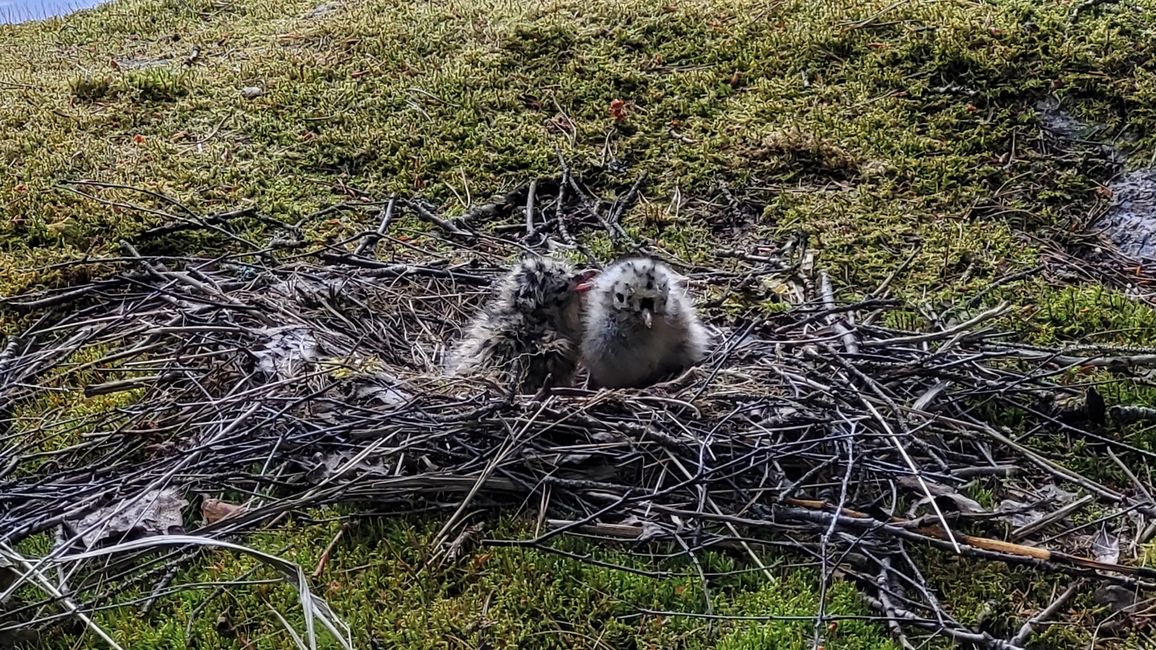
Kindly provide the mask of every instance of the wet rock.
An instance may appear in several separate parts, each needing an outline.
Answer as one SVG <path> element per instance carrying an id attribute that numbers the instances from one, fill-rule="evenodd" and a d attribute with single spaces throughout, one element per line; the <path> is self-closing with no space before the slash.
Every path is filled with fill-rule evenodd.
<path id="1" fill-rule="evenodd" d="M 102 4 L 104 0 L 39 0 L 35 2 L 9 1 L 0 1 L 0 24 L 16 24 L 28 21 L 42 20 L 59 16 L 64 16 Z"/>
<path id="2" fill-rule="evenodd" d="M 1106 233 L 1121 250 L 1130 255 L 1156 261 L 1156 169 L 1149 168 L 1128 172 L 1109 184 L 1112 195 L 1111 204 L 1101 222 Z"/>
<path id="3" fill-rule="evenodd" d="M 1156 261 L 1156 168 L 1145 168 L 1118 174 L 1107 186 L 1111 194 L 1111 203 L 1098 224 L 1108 238 L 1126 255 Z M 1126 157 L 1114 144 L 1099 139 L 1105 128 L 1101 125 L 1089 125 L 1068 114 L 1055 101 L 1046 101 L 1037 106 L 1040 123 L 1045 132 L 1068 145 L 1077 146 L 1103 160 L 1108 166 L 1109 174 L 1116 174 L 1124 169 Z"/>
<path id="4" fill-rule="evenodd" d="M 1067 144 L 1066 149 L 1076 145 L 1087 153 L 1100 158 L 1115 172 L 1122 168 L 1126 161 L 1125 155 L 1114 145 L 1101 139 L 1106 127 L 1098 124 L 1087 124 L 1064 111 L 1055 100 L 1046 100 L 1037 104 L 1038 117 L 1042 129 L 1056 140 Z"/>

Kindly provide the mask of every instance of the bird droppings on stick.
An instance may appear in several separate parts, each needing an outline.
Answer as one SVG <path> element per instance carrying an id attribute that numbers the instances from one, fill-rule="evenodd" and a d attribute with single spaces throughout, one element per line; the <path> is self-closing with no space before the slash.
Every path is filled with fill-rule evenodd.
<path id="1" fill-rule="evenodd" d="M 552 551 L 551 538 L 572 533 L 612 542 L 674 543 L 692 563 L 704 548 L 731 549 L 759 565 L 757 547 L 772 543 L 818 560 L 824 583 L 837 573 L 859 585 L 864 597 L 907 643 L 933 633 L 992 649 L 1023 648 L 1025 638 L 1001 639 L 961 623 L 917 569 L 930 547 L 974 563 L 1005 562 L 1125 590 L 1156 586 L 1156 573 L 1135 561 L 1130 522 L 1156 519 L 1150 474 L 1135 470 L 1126 489 L 1087 477 L 992 414 L 1016 412 L 1021 430 L 1058 429 L 1091 440 L 1138 466 L 1156 456 L 1098 428 L 1101 418 L 1072 415 L 1114 411 L 1081 387 L 1058 384 L 1058 367 L 1132 368 L 1156 364 L 1151 354 L 1117 349 L 1058 350 L 1020 345 L 995 328 L 1007 310 L 996 304 L 939 329 L 904 331 L 875 324 L 898 304 L 871 296 L 858 303 L 843 302 L 798 241 L 751 259 L 728 257 L 724 269 L 679 266 L 696 281 L 738 287 L 772 268 L 799 300 L 784 312 L 728 322 L 707 310 L 702 319 L 721 335 L 702 363 L 676 380 L 641 389 L 520 394 L 485 377 L 445 377 L 438 359 L 519 251 L 557 249 L 608 222 L 568 172 L 550 195 L 540 181 L 526 210 L 503 204 L 471 220 L 442 218 L 426 204 L 391 198 L 388 213 L 413 212 L 470 264 L 418 256 L 381 261 L 361 254 L 360 238 L 275 257 L 268 250 L 222 259 L 142 256 L 133 245 L 121 259 L 84 262 L 116 269 L 92 283 L 3 301 L 37 317 L 0 352 L 0 389 L 5 405 L 0 543 L 6 548 L 72 521 L 119 518 L 117 505 L 163 490 L 210 499 L 252 494 L 227 517 L 214 517 L 189 535 L 216 540 L 273 525 L 289 512 L 328 504 L 368 502 L 397 511 L 446 511 L 443 556 L 465 528 L 466 512 L 543 503 L 539 538 L 483 541 Z M 58 550 L 43 558 L 10 557 L 70 574 L 68 606 L 46 590 L 42 600 L 0 612 L 0 623 L 13 630 L 119 603 L 121 583 L 148 591 L 176 578 L 168 566 L 158 572 L 147 537 L 128 546 L 69 556 Z M 125 402 L 58 420 L 12 416 L 63 387 L 126 397 Z M 53 450 L 47 465 L 39 445 L 61 427 L 84 431 L 80 443 Z M 1099 544 L 1067 516 L 1092 503 L 1098 508 Z M 174 566 L 196 554 L 185 536 L 157 536 L 182 549 L 167 556 Z M 965 493 L 978 481 L 1008 507 L 988 508 Z M 513 242 L 483 231 L 488 224 L 517 233 L 527 239 Z M 362 237 L 386 236 L 375 218 Z M 1024 636 L 1048 621 L 1033 617 Z M 213 230 L 228 223 L 205 217 Z"/>

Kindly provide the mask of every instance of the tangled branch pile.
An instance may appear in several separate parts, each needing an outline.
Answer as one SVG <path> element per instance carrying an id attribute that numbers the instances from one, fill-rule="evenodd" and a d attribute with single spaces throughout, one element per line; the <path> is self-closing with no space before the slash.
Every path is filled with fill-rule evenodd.
<path id="1" fill-rule="evenodd" d="M 1059 383 L 1073 368 L 1131 368 L 1156 361 L 1152 353 L 1045 349 L 1012 343 L 990 326 L 1008 310 L 1003 306 L 948 320 L 929 331 L 904 331 L 881 325 L 894 302 L 872 297 L 854 304 L 838 303 L 825 274 L 813 272 L 805 247 L 788 246 L 776 256 L 736 255 L 728 271 L 688 269 L 693 284 L 758 285 L 774 275 L 797 297 L 789 311 L 718 327 L 719 343 L 705 366 L 651 389 L 591 392 L 576 388 L 522 396 L 481 379 L 447 379 L 437 371 L 440 352 L 503 269 L 496 261 L 525 245 L 540 248 L 590 225 L 618 233 L 615 212 L 580 194 L 567 201 L 555 186 L 556 211 L 531 187 L 522 244 L 510 244 L 476 230 L 467 219 L 443 221 L 424 205 L 397 200 L 381 206 L 382 227 L 366 237 L 380 239 L 403 208 L 494 263 L 377 262 L 362 244 L 353 253 L 337 244 L 274 262 L 268 249 L 215 259 L 141 256 L 130 245 L 115 274 L 89 284 L 8 303 L 43 315 L 0 355 L 0 385 L 5 406 L 0 460 L 0 548 L 7 563 L 0 626 L 12 632 L 118 604 L 128 585 L 155 597 L 181 587 L 170 583 L 195 541 L 233 539 L 294 510 L 327 504 L 367 502 L 404 511 L 445 508 L 444 547 L 454 548 L 466 508 L 540 503 L 547 533 L 518 543 L 548 549 L 555 534 L 581 534 L 620 543 L 673 541 L 692 560 L 703 548 L 731 548 L 759 565 L 766 543 L 789 547 L 819 561 L 824 582 L 837 572 L 858 582 L 865 597 L 906 645 L 931 632 L 1000 650 L 1021 647 L 1037 625 L 1062 608 L 1071 591 L 1010 639 L 998 639 L 957 622 L 922 574 L 918 549 L 930 546 L 980 561 L 1019 563 L 1129 590 L 1153 585 L 1156 572 L 1117 561 L 1120 539 L 1145 538 L 1156 511 L 1148 472 L 1130 470 L 1155 456 L 1104 433 L 1103 423 L 1148 417 L 1144 409 L 1106 408 L 1097 392 Z M 1097 444 L 1131 476 L 1132 486 L 1107 485 L 1077 473 L 1055 449 L 1038 448 L 1039 432 L 1065 433 Z M 243 507 L 186 535 L 180 510 L 187 498 L 247 495 Z M 348 634 L 300 578 L 307 618 Z M 42 533 L 56 534 L 56 547 L 41 559 L 15 551 L 21 541 Z M 986 507 L 963 495 L 970 484 L 991 488 L 1004 502 Z M 102 408 L 51 409 L 76 389 Z M 1069 517 L 1082 509 L 1099 513 L 1092 526 L 1071 527 Z M 216 228 L 224 221 L 184 218 L 185 225 Z"/>

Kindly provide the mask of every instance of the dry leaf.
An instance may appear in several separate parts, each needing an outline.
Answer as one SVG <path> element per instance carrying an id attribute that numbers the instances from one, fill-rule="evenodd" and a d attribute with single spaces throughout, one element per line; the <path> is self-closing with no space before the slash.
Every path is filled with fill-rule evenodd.
<path id="1" fill-rule="evenodd" d="M 79 534 L 84 549 L 91 550 L 107 540 L 117 543 L 125 540 L 156 535 L 180 534 L 184 533 L 182 509 L 188 504 L 176 489 L 149 491 L 90 512 L 79 520 L 65 521 L 60 532 L 58 545 Z"/>
<path id="2" fill-rule="evenodd" d="M 1108 564 L 1115 564 L 1119 561 L 1120 550 L 1118 537 L 1109 533 L 1106 528 L 1102 528 L 1095 538 L 1092 546 L 1094 560 Z"/>
<path id="3" fill-rule="evenodd" d="M 204 498 L 201 507 L 201 511 L 207 525 L 213 524 L 226 518 L 247 511 L 244 506 L 233 504 L 215 499 L 209 498 Z"/>

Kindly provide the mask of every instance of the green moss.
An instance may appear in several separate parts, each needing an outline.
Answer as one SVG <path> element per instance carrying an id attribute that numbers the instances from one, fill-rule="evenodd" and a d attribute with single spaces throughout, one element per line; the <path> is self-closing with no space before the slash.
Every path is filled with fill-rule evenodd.
<path id="1" fill-rule="evenodd" d="M 812 623 L 806 619 L 818 609 L 813 573 L 774 571 L 779 576 L 771 582 L 745 574 L 724 575 L 741 568 L 727 556 L 707 552 L 700 558 L 706 571 L 721 575 L 712 579 L 711 594 L 714 611 L 727 616 L 805 617 L 801 620 L 763 622 L 734 620 L 708 625 L 701 619 L 674 615 L 640 616 L 639 611 L 700 612 L 704 593 L 690 563 L 684 561 L 646 562 L 639 557 L 608 549 L 594 549 L 574 540 L 559 541 L 560 550 L 593 554 L 594 559 L 638 569 L 668 571 L 673 576 L 660 579 L 595 566 L 556 555 L 515 548 L 474 548 L 447 565 L 429 564 L 430 546 L 440 522 L 363 520 L 343 536 L 314 587 L 353 628 L 358 646 L 433 648 L 457 643 L 486 644 L 496 648 L 571 648 L 597 639 L 607 647 L 746 648 L 773 641 L 776 648 L 810 648 Z M 123 643 L 136 647 L 284 648 L 288 639 L 268 610 L 274 607 L 299 629 L 302 623 L 292 587 L 266 583 L 229 587 L 219 592 L 210 587 L 162 599 L 146 619 L 126 610 L 104 611 L 95 619 Z M 300 526 L 289 524 L 275 532 L 254 534 L 247 542 L 259 549 L 279 553 L 311 570 L 339 528 L 338 522 Z M 227 552 L 211 552 L 202 565 L 177 579 L 210 582 L 243 577 L 254 580 L 271 577 L 247 559 Z M 895 647 L 882 630 L 860 621 L 846 621 L 829 637 L 828 648 L 884 650 Z M 867 614 L 853 587 L 837 580 L 828 592 L 827 612 L 834 616 Z M 522 524 L 508 522 L 495 531 L 497 537 L 527 533 Z M 322 647 L 336 647 L 331 638 Z"/>
<path id="2" fill-rule="evenodd" d="M 188 76 L 176 73 L 168 69 L 159 68 L 134 71 L 125 75 L 125 84 L 132 92 L 134 101 L 138 103 L 155 103 L 174 102 L 190 93 Z"/>
<path id="3" fill-rule="evenodd" d="M 71 94 L 82 102 L 94 102 L 113 97 L 119 92 L 112 79 L 106 76 L 85 76 L 72 79 L 70 83 Z"/>
<path id="4" fill-rule="evenodd" d="M 1050 343 L 1075 342 L 1090 344 L 1108 344 L 1126 342 L 1136 345 L 1148 345 L 1156 339 L 1156 311 L 1145 305 L 1127 297 L 1118 291 L 1095 285 L 1082 284 L 1062 288 L 1057 291 L 1039 292 L 1040 297 L 1033 320 L 1038 329 L 1038 340 Z"/>
<path id="5" fill-rule="evenodd" d="M 76 249 L 134 233 L 152 220 L 64 200 L 45 180 L 98 174 L 167 191 L 204 212 L 253 200 L 274 217 L 296 218 L 332 198 L 319 178 L 330 177 L 380 197 L 389 191 L 420 192 L 444 203 L 465 188 L 477 195 L 505 183 L 553 171 L 555 146 L 579 162 L 615 157 L 655 178 L 652 196 L 711 191 L 719 177 L 738 187 L 802 185 L 803 191 L 772 194 L 770 239 L 798 226 L 813 233 L 835 275 L 853 288 L 879 281 L 892 270 L 896 256 L 919 239 L 922 253 L 896 287 L 912 296 L 934 287 L 950 293 L 972 290 L 999 271 L 1031 264 L 1035 254 L 1015 239 L 1016 228 L 1056 224 L 1088 203 L 1093 185 L 1074 163 L 1041 160 L 1023 145 L 1014 162 L 1006 163 L 1011 141 L 1033 142 L 1032 101 L 1052 90 L 1056 79 L 1095 77 L 1086 70 L 1119 73 L 1150 46 L 1115 48 L 1144 33 L 1135 14 L 1107 10 L 1087 17 L 1082 39 L 1064 37 L 1065 11 L 1009 2 L 975 9 L 955 2 L 892 8 L 887 19 L 872 18 L 887 5 L 864 1 L 817 9 L 811 3 L 789 2 L 759 21 L 757 2 L 713 0 L 707 21 L 698 10 L 646 0 L 618 3 L 528 5 L 519 9 L 467 2 L 451 11 L 430 6 L 350 7 L 308 19 L 308 3 L 182 10 L 142 24 L 136 16 L 161 10 L 161 4 L 129 0 L 69 19 L 64 30 L 10 27 L 12 68 L 44 70 L 33 80 L 45 86 L 21 135 L 3 141 L 11 157 L 29 156 L 17 180 L 29 190 L 26 208 L 45 222 L 11 229 L 8 235 L 32 245 Z M 1124 119 L 1119 107 L 1141 103 L 1150 84 L 1142 76 L 1098 89 L 1121 104 L 1077 104 L 1082 113 L 1110 123 Z M 100 71 L 110 56 L 164 65 L 87 75 L 68 84 L 47 72 L 71 66 Z M 996 201 L 1006 208 L 998 220 L 976 221 L 968 212 Z M 53 113 L 63 92 L 84 100 L 65 117 Z M 1140 112 L 1128 124 L 1143 142 L 1153 125 Z M 219 52 L 204 45 L 188 70 L 180 71 L 191 47 L 224 40 Z M 616 125 L 608 109 L 614 99 L 626 101 L 627 118 Z M 627 219 L 645 225 L 655 211 L 642 204 Z M 117 35 L 143 29 L 135 46 L 123 48 Z M 665 232 L 659 240 L 679 248 L 687 236 Z M 251 84 L 266 94 L 248 101 L 238 91 Z M 51 225 L 71 220 L 68 237 L 54 236 Z M 1058 89 L 1082 100 L 1085 91 L 1060 83 Z M 62 57 L 58 46 L 83 46 Z M 691 257 L 710 248 L 695 242 Z"/>

